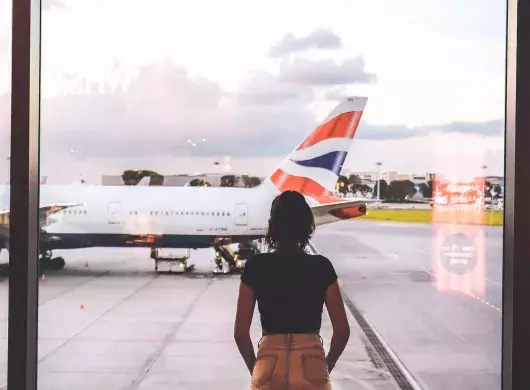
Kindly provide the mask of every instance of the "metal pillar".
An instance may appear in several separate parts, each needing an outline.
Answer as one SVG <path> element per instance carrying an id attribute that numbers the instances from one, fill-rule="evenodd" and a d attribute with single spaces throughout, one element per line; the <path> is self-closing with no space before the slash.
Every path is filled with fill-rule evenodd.
<path id="1" fill-rule="evenodd" d="M 503 280 L 503 355 L 502 386 L 504 390 L 521 390 L 530 388 L 530 299 L 530 204 L 528 196 L 530 192 L 530 25 L 530 0 L 508 0 L 506 99 L 506 135 L 505 180 L 504 255 Z"/>
<path id="2" fill-rule="evenodd" d="M 39 196 L 39 148 L 40 92 L 41 0 L 13 0 L 12 68 L 11 135 L 11 151 L 10 156 L 11 168 L 9 245 L 10 249 L 9 312 L 8 351 L 8 390 L 37 390 L 38 282 Z"/>

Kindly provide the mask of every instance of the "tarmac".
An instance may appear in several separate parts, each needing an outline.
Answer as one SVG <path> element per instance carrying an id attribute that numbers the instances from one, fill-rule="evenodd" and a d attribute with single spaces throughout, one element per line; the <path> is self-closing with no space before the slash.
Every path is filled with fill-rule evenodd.
<path id="1" fill-rule="evenodd" d="M 210 260 L 214 253 L 210 250 L 192 251 L 191 261 L 197 268 L 189 274 L 156 274 L 147 250 L 101 249 L 85 249 L 60 253 L 67 261 L 66 269 L 59 271 L 49 271 L 40 283 L 38 388 L 42 390 L 163 389 L 193 390 L 198 389 L 247 389 L 249 385 L 249 374 L 232 339 L 239 275 L 212 275 Z M 378 362 L 377 354 L 358 324 L 349 312 L 352 335 L 344 353 L 331 376 L 334 389 L 362 389 L 389 390 L 399 388 L 388 370 Z M 7 363 L 7 305 L 8 281 L 4 280 L 0 282 L 0 381 L 5 384 Z M 327 349 L 331 336 L 331 324 L 324 310 L 322 334 Z M 253 340 L 257 343 L 261 331 L 256 311 L 252 331 Z M 0 260 L 7 258 L 3 253 Z"/>
<path id="2" fill-rule="evenodd" d="M 452 226 L 427 224 L 365 221 L 347 221 L 319 227 L 313 242 L 316 248 L 331 259 L 336 269 L 343 288 L 361 314 L 422 388 L 433 390 L 497 390 L 501 388 L 502 320 L 502 227 L 458 226 L 454 228 L 473 237 L 484 237 L 477 245 L 484 254 L 470 274 L 475 276 L 466 280 L 463 276 L 438 273 L 435 264 L 439 248 L 435 242 L 438 235 L 447 235 Z"/>
<path id="3" fill-rule="evenodd" d="M 39 389 L 248 389 L 249 375 L 232 338 L 239 275 L 212 275 L 210 261 L 214 252 L 210 250 L 192 251 L 191 263 L 197 266 L 190 274 L 156 274 L 147 250 L 103 249 L 85 249 L 60 253 L 68 263 L 63 271 L 50 271 L 40 283 L 39 340 Z M 331 259 L 337 271 L 343 292 L 351 304 L 348 311 L 352 332 L 350 342 L 331 376 L 334 389 L 354 389 L 387 390 L 400 388 L 388 367 L 388 359 L 382 358 L 381 347 L 413 386 L 401 388 L 433 390 L 498 390 L 501 386 L 502 296 L 502 228 L 468 227 L 469 234 L 483 233 L 483 274 L 474 282 L 484 286 L 483 293 L 469 294 L 438 286 L 438 274 L 434 271 L 437 225 L 367 221 L 347 221 L 319 227 L 312 243 L 317 250 Z M 7 350 L 7 304 L 8 282 L 0 279 L 0 384 L 6 380 Z M 327 349 L 331 333 L 329 320 L 324 310 L 322 335 Z M 253 341 L 257 343 L 261 332 L 256 311 L 252 332 Z M 6 262 L 5 252 L 0 255 L 0 262 Z"/>

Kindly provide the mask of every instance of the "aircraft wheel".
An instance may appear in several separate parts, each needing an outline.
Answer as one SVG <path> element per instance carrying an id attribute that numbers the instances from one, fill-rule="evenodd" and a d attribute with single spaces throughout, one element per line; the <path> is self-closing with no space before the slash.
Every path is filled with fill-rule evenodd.
<path id="1" fill-rule="evenodd" d="M 50 264 L 51 268 L 56 269 L 62 269 L 64 268 L 66 263 L 65 262 L 64 258 L 60 257 L 58 257 L 50 260 Z"/>

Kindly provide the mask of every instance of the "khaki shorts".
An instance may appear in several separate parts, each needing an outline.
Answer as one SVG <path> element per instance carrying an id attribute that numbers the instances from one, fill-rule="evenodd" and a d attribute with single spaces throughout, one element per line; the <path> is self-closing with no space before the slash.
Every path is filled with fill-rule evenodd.
<path id="1" fill-rule="evenodd" d="M 250 388 L 252 390 L 331 390 L 331 384 L 322 341 L 319 335 L 315 334 L 276 334 L 264 336 L 259 342 L 256 363 L 253 371 Z"/>

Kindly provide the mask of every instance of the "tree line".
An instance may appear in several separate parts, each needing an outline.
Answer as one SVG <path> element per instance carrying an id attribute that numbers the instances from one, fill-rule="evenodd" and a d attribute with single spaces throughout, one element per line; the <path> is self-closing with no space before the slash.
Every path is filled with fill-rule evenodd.
<path id="1" fill-rule="evenodd" d="M 485 197 L 490 197 L 493 199 L 498 199 L 502 197 L 502 188 L 499 184 L 495 185 L 488 181 L 486 181 L 485 186 Z"/>
<path id="2" fill-rule="evenodd" d="M 389 185 L 385 180 L 381 179 L 379 182 L 379 197 L 384 200 L 391 201 L 402 202 L 414 195 L 419 191 L 422 194 L 424 198 L 432 198 L 432 180 L 421 184 L 416 189 L 416 185 L 411 180 L 400 180 L 392 181 Z M 360 193 L 364 196 L 370 193 L 376 196 L 377 190 L 377 182 L 372 189 L 372 187 L 362 183 L 362 179 L 357 175 L 353 174 L 348 177 L 340 174 L 337 184 L 337 191 L 345 195 L 348 193 Z"/>
<path id="3" fill-rule="evenodd" d="M 125 185 L 136 186 L 145 176 L 150 178 L 149 186 L 160 186 L 164 184 L 164 176 L 156 172 L 149 170 L 125 170 L 121 176 Z M 261 180 L 259 177 L 246 175 L 239 176 L 239 175 L 228 174 L 221 177 L 220 182 L 220 187 L 232 187 L 241 186 L 248 188 L 256 187 L 261 184 Z M 211 187 L 211 183 L 206 179 L 196 178 L 190 181 L 189 186 L 194 186 Z"/>
<path id="4" fill-rule="evenodd" d="M 433 196 L 433 182 L 431 179 L 426 183 L 422 183 L 417 186 L 410 180 L 400 180 L 392 181 L 389 185 L 384 179 L 379 180 L 379 195 L 380 199 L 389 201 L 402 202 L 419 192 L 423 198 L 431 199 Z M 376 196 L 377 188 L 377 183 L 372 187 L 362 183 L 362 179 L 357 175 L 353 174 L 348 177 L 340 174 L 336 187 L 337 191 L 345 195 L 349 193 L 360 193 L 364 196 L 370 193 Z M 484 198 L 498 199 L 502 197 L 502 187 L 499 185 L 494 185 L 487 180 L 484 187 Z"/>

